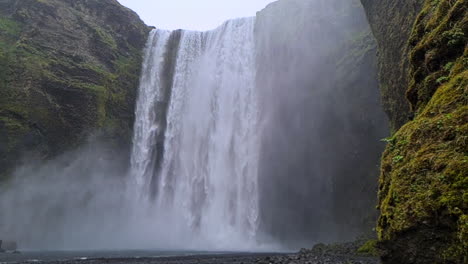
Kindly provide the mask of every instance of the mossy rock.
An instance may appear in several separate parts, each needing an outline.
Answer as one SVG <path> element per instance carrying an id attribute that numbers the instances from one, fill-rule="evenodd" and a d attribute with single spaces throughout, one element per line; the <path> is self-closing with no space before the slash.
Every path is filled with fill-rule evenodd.
<path id="1" fill-rule="evenodd" d="M 377 243 L 378 241 L 374 239 L 375 240 L 369 240 L 362 245 L 357 251 L 357 253 L 362 255 L 369 256 L 379 256 L 378 250 L 377 247 Z"/>
<path id="2" fill-rule="evenodd" d="M 8 144 L 0 144 L 0 168 L 6 170 L 14 166 L 16 161 L 26 152 L 34 151 L 45 157 L 50 157 L 81 144 L 92 133 L 99 133 L 119 147 L 126 147 L 130 145 L 134 115 L 134 106 L 142 61 L 142 54 L 150 28 L 145 25 L 136 14 L 113 0 L 1 0 L 0 5 L 0 132 Z"/>
<path id="3" fill-rule="evenodd" d="M 416 20 L 413 32 L 409 41 L 410 53 L 409 82 L 407 96 L 415 113 L 414 119 L 406 124 L 389 139 L 387 148 L 382 159 L 379 196 L 379 207 L 381 214 L 378 224 L 378 232 L 381 246 L 384 250 L 383 263 L 467 263 L 468 237 L 467 229 L 468 195 L 468 104 L 468 49 L 466 36 L 468 28 L 467 0 L 441 0 L 439 1 L 426 1 L 421 13 Z"/>
<path id="4" fill-rule="evenodd" d="M 439 86 L 468 67 L 468 63 L 463 55 L 466 48 L 466 44 L 468 39 L 468 1 L 464 0 L 455 1 L 445 0 L 438 0 L 436 1 L 427 1 L 422 11 L 417 19 L 409 42 L 411 50 L 410 55 L 410 82 L 407 92 L 407 96 L 414 111 L 418 111 L 423 108 L 429 101 Z M 465 60 L 457 63 L 456 60 Z"/>
<path id="5" fill-rule="evenodd" d="M 466 192 L 468 184 L 468 71 L 454 77 L 452 81 L 440 87 L 423 112 L 413 121 L 409 123 L 399 130 L 390 141 L 382 160 L 382 174 L 380 180 L 379 206 L 381 211 L 378 228 L 380 240 L 398 243 L 399 236 L 409 231 L 423 230 L 429 237 L 431 232 L 445 235 L 437 241 L 430 242 L 431 237 L 423 238 L 436 256 L 430 256 L 439 260 L 448 262 L 452 260 L 456 263 L 468 249 L 468 244 L 466 230 L 466 223 L 468 199 Z M 423 244 L 418 244 L 421 251 L 427 250 Z M 417 233 L 413 235 L 415 240 L 421 239 Z"/>

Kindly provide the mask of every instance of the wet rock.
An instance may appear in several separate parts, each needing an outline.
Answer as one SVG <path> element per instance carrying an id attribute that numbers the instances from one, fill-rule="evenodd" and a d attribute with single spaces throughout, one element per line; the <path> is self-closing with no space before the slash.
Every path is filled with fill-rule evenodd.
<path id="1" fill-rule="evenodd" d="M 102 131 L 109 140 L 126 147 L 129 143 L 134 117 L 134 105 L 141 67 L 142 52 L 150 29 L 139 18 L 137 14 L 122 6 L 116 0 L 49 0 L 45 1 L 27 0 L 1 0 L 0 5 L 0 18 L 2 22 L 0 33 L 0 137 L 0 179 L 8 176 L 9 172 L 23 152 L 35 151 L 41 157 L 58 155 L 67 148 L 83 142 L 91 132 Z"/>

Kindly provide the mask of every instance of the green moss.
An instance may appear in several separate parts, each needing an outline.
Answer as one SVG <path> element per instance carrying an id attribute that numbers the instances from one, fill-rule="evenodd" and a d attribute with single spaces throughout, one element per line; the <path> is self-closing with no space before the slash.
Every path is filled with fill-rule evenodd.
<path id="1" fill-rule="evenodd" d="M 381 189 L 379 194 L 381 215 L 379 222 L 378 234 L 381 240 L 390 240 L 400 233 L 420 225 L 435 225 L 454 221 L 459 226 L 452 226 L 451 241 L 445 248 L 438 248 L 441 258 L 452 259 L 461 258 L 454 252 L 467 252 L 466 230 L 467 208 L 466 196 L 465 192 L 468 188 L 468 160 L 468 70 L 454 77 L 450 82 L 440 87 L 425 108 L 414 121 L 410 122 L 399 130 L 392 139 L 384 154 L 382 162 Z"/>
<path id="2" fill-rule="evenodd" d="M 135 91 L 138 86 L 141 53 L 149 30 L 136 15 L 126 9 L 118 11 L 121 7 L 117 2 L 87 1 L 76 3 L 72 1 L 46 0 L 35 1 L 16 1 L 14 8 L 4 10 L 0 16 L 0 130 L 2 146 L 9 146 L 0 150 L 0 165 L 2 172 L 20 158 L 22 150 L 41 152 L 41 156 L 53 156 L 79 144 L 91 133 L 98 131 L 106 131 L 105 138 L 125 145 L 130 138 Z M 118 12 L 112 14 L 111 20 L 92 10 L 107 7 Z M 73 49 L 74 45 L 81 49 Z"/>
<path id="3" fill-rule="evenodd" d="M 95 33 L 99 41 L 100 41 L 114 50 L 118 48 L 117 43 L 111 34 L 110 34 L 104 30 L 98 27 L 94 27 Z"/>
<path id="4" fill-rule="evenodd" d="M 417 20 L 411 37 L 409 42 L 411 47 L 410 58 L 411 63 L 410 72 L 410 83 L 407 93 L 408 98 L 412 105 L 413 110 L 417 111 L 425 106 L 429 101 L 439 85 L 449 80 L 448 74 L 454 74 L 452 71 L 455 59 L 462 57 L 465 49 L 468 38 L 468 17 L 466 13 L 467 0 L 439 0 L 436 5 L 433 1 L 427 1 L 423 10 Z"/>
<path id="5" fill-rule="evenodd" d="M 433 244 L 437 260 L 434 262 L 462 263 L 467 261 L 466 254 L 468 250 L 467 229 L 468 199 L 466 193 L 468 189 L 468 127 L 468 49 L 467 41 L 468 19 L 466 13 L 467 0 L 447 0 L 431 1 L 427 0 L 422 11 L 417 20 L 409 44 L 411 49 L 410 56 L 410 81 L 407 96 L 415 112 L 414 120 L 406 124 L 387 141 L 388 145 L 382 159 L 379 198 L 379 207 L 381 212 L 377 229 L 380 241 L 394 241 L 407 232 L 428 228 L 442 231 L 447 242 Z M 421 234 L 414 233 L 413 237 L 416 241 Z"/>
<path id="6" fill-rule="evenodd" d="M 5 91 L 7 84 L 8 80 L 11 76 L 12 67 L 14 67 L 16 62 L 16 45 L 15 43 L 20 31 L 20 26 L 15 22 L 9 19 L 0 17 L 0 89 Z"/>
<path id="7" fill-rule="evenodd" d="M 7 149 L 8 152 L 13 151 L 16 146 L 19 142 L 19 138 L 18 136 L 24 135 L 29 130 L 28 126 L 24 124 L 20 121 L 14 118 L 0 115 L 0 124 L 1 124 L 5 127 L 8 132 L 5 136 L 8 140 Z"/>
<path id="8" fill-rule="evenodd" d="M 443 76 L 441 77 L 440 77 L 435 81 L 439 84 L 441 84 L 449 80 L 450 78 L 447 76 Z"/>
<path id="9" fill-rule="evenodd" d="M 360 254 L 374 256 L 378 256 L 377 244 L 377 240 L 369 240 L 356 251 Z"/>
<path id="10" fill-rule="evenodd" d="M 448 62 L 444 67 L 444 71 L 449 72 L 450 72 L 454 65 L 454 62 Z"/>
<path id="11" fill-rule="evenodd" d="M 13 20 L 5 17 L 0 17 L 0 33 L 1 35 L 5 35 L 8 37 L 16 37 L 19 33 L 21 29 L 21 28 L 20 24 Z"/>
<path id="12" fill-rule="evenodd" d="M 7 128 L 7 129 L 13 133 L 19 133 L 24 131 L 28 129 L 19 121 L 13 118 L 4 116 L 1 116 L 0 118 L 0 122 L 2 122 Z"/>

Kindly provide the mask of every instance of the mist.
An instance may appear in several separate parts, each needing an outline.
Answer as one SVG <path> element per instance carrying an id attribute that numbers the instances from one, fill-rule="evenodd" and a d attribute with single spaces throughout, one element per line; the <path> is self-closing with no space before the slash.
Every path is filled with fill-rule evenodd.
<path id="1" fill-rule="evenodd" d="M 261 103 L 262 118 L 264 125 L 260 170 L 261 201 L 263 228 L 288 245 L 299 246 L 323 241 L 327 242 L 349 240 L 372 229 L 375 212 L 373 206 L 376 197 L 379 159 L 383 146 L 379 141 L 387 135 L 388 128 L 385 115 L 381 109 L 375 60 L 375 44 L 361 6 L 357 1 L 306 1 L 291 0 L 276 2 L 260 13 L 257 19 L 257 47 L 258 57 L 257 86 L 262 90 Z"/>
<path id="2" fill-rule="evenodd" d="M 142 249 L 264 251 L 288 250 L 311 246 L 315 243 L 347 240 L 372 230 L 379 160 L 383 145 L 379 140 L 388 134 L 386 117 L 381 109 L 376 70 L 375 43 L 359 1 L 339 0 L 282 0 L 269 5 L 255 17 L 232 20 L 209 32 L 153 30 L 147 44 L 137 103 L 132 150 L 117 149 L 100 138 L 92 138 L 80 148 L 47 160 L 26 156 L 8 181 L 0 184 L 0 235 L 6 239 L 18 241 L 21 248 L 73 250 L 94 249 Z"/>
<path id="3" fill-rule="evenodd" d="M 166 212 L 160 212 L 152 200 L 145 199 L 135 179 L 129 177 L 129 163 L 125 156 L 112 146 L 93 138 L 88 144 L 48 161 L 30 158 L 24 160 L 25 164 L 16 169 L 11 179 L 0 186 L 0 233 L 4 240 L 18 241 L 21 250 L 178 250 L 229 250 L 260 251 L 268 249 L 259 244 L 243 245 L 230 236 L 230 242 L 218 244 L 207 235 L 200 234 L 195 237 L 189 225 L 184 225 L 184 219 L 179 219 Z M 226 233 L 222 240 L 228 239 Z"/>
<path id="4" fill-rule="evenodd" d="M 105 146 L 94 141 L 92 143 L 48 161 L 44 161 L 32 158 L 24 159 L 24 165 L 16 169 L 11 179 L 1 185 L 0 200 L 0 232 L 3 237 L 19 241 L 22 248 L 47 249 L 70 249 L 112 247 L 117 247 L 120 242 L 117 237 L 123 238 L 120 233 L 125 222 L 124 216 L 128 214 L 127 187 L 125 177 L 125 167 L 119 157 L 113 153 Z"/>

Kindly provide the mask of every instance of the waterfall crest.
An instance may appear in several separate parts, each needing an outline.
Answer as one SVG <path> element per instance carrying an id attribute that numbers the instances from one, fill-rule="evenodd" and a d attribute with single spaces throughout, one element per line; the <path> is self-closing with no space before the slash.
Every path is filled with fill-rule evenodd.
<path id="1" fill-rule="evenodd" d="M 143 197 L 154 200 L 155 221 L 171 221 L 171 229 L 185 230 L 214 243 L 219 247 L 228 248 L 235 241 L 254 241 L 258 225 L 258 166 L 259 154 L 257 92 L 255 88 L 255 50 L 254 34 L 255 18 L 230 20 L 213 31 L 206 32 L 153 30 L 147 47 L 137 104 L 134 143 L 131 164 L 131 173 Z M 171 39 L 179 38 L 177 45 Z"/>

